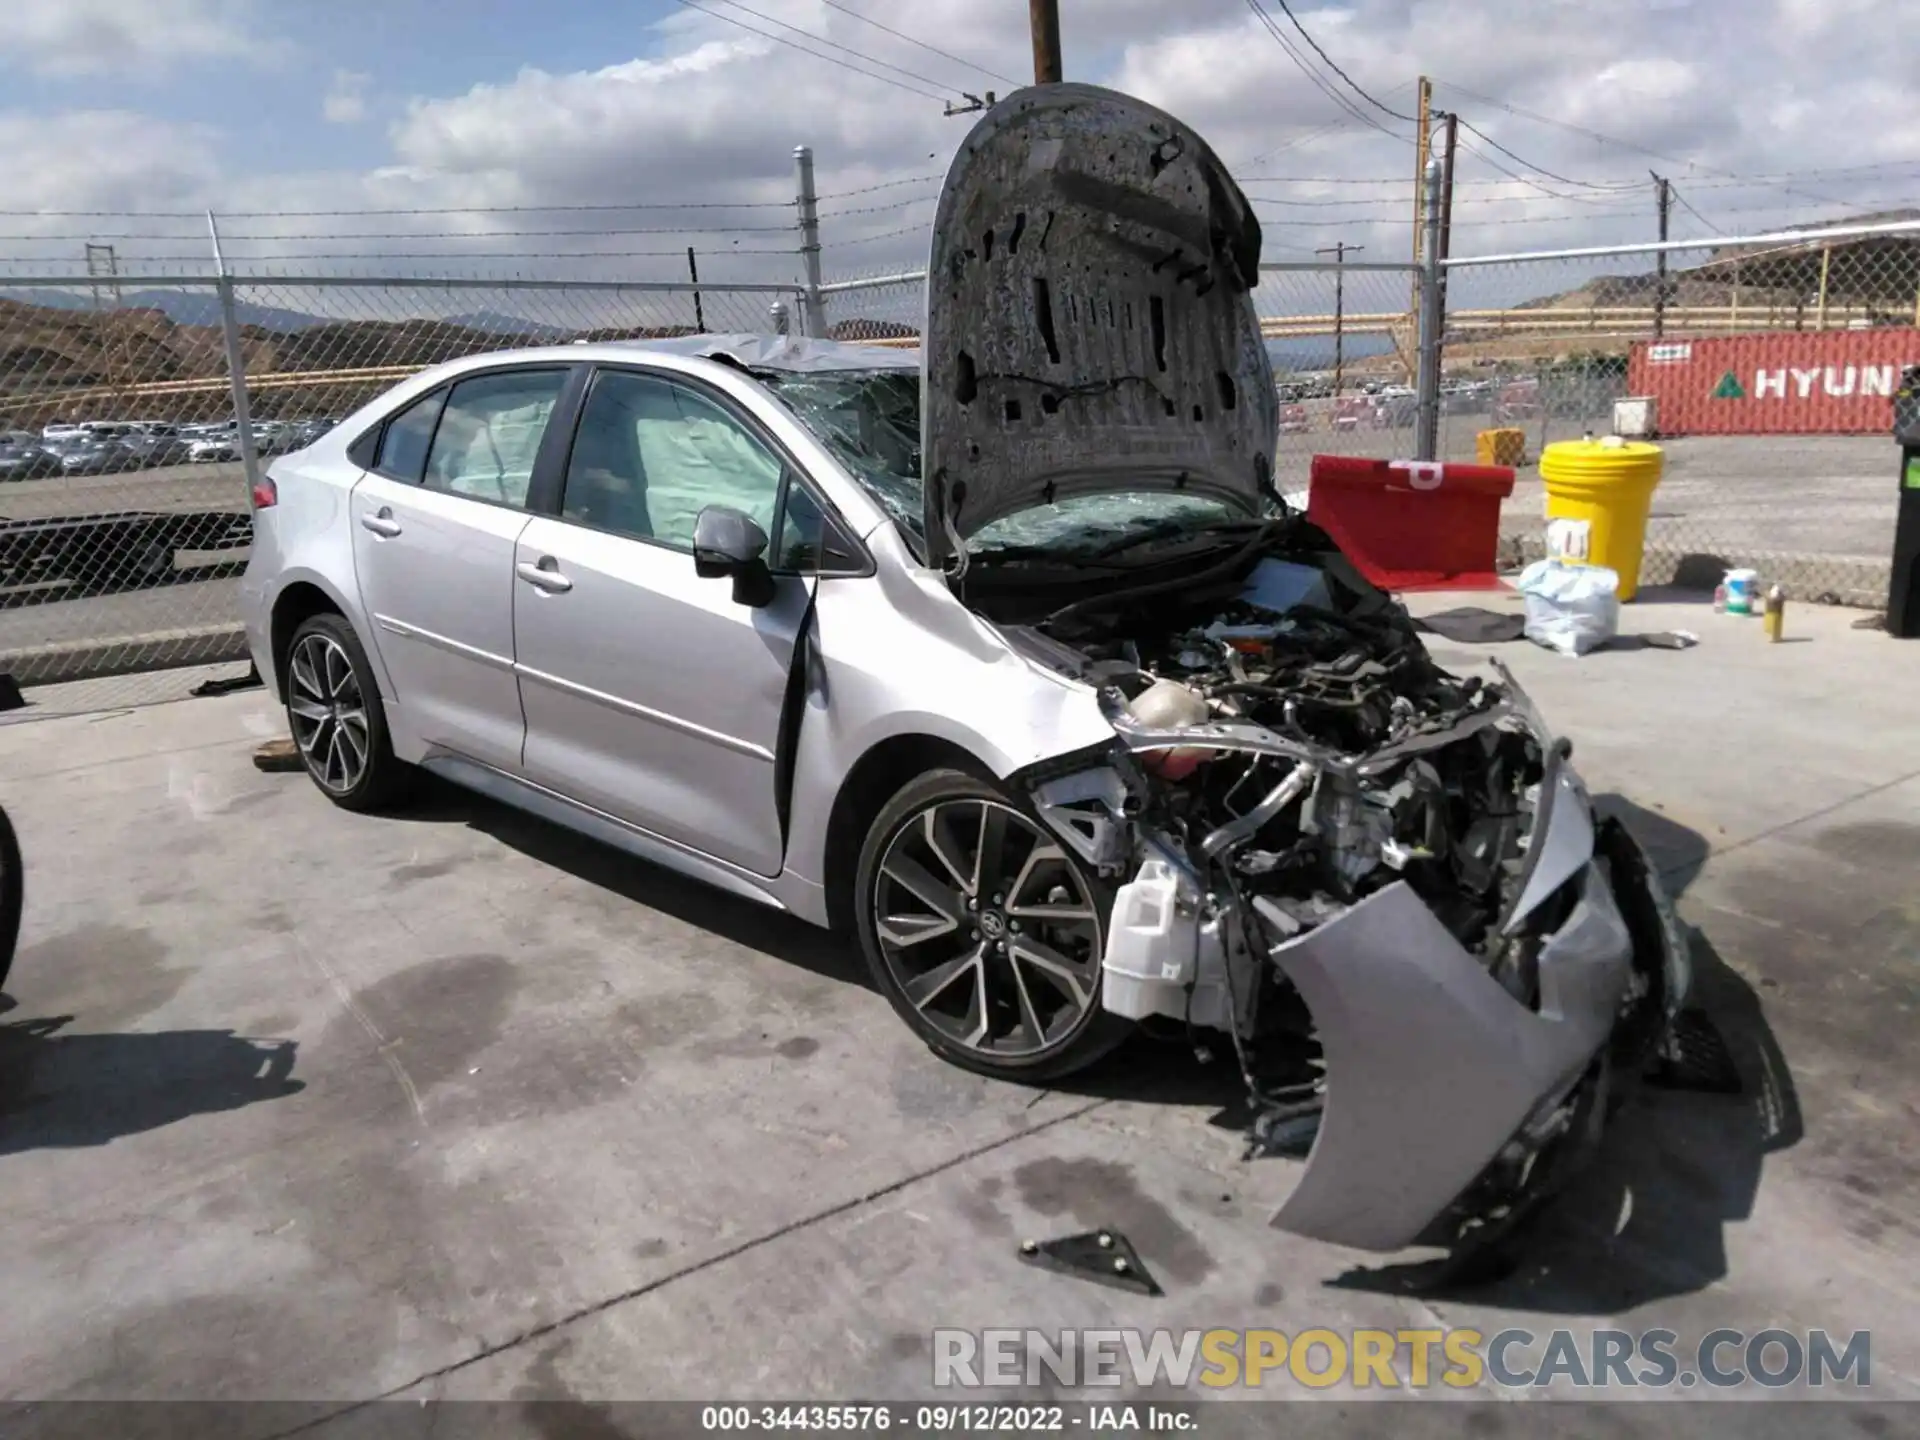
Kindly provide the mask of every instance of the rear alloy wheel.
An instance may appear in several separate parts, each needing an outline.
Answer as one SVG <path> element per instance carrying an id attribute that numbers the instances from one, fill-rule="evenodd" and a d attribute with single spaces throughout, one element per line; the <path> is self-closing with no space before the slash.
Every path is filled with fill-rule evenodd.
<path id="1" fill-rule="evenodd" d="M 936 1052 L 964 1068 L 1028 1082 L 1062 1076 L 1096 1061 L 1128 1032 L 1127 1022 L 1101 1009 L 1101 964 L 1111 893 L 1024 809 L 996 788 L 959 771 L 935 771 L 907 785 L 874 822 L 861 857 L 856 896 L 863 948 L 874 979 L 896 1009 Z"/>
<path id="2" fill-rule="evenodd" d="M 363 649 L 348 622 L 336 613 L 321 613 L 303 622 L 291 641 L 286 658 L 286 703 L 290 730 L 310 778 L 334 802 L 352 811 L 379 809 L 397 797 L 411 773 L 392 753 L 379 693 Z"/>

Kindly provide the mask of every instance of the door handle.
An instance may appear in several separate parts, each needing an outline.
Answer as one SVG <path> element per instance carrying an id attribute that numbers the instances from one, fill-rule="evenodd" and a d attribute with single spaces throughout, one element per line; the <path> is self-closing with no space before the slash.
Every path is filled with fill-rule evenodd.
<path id="1" fill-rule="evenodd" d="M 562 593 L 572 589 L 572 581 L 558 571 L 556 561 L 550 556 L 545 556 L 537 564 L 522 562 L 516 565 L 516 572 L 520 579 L 548 593 Z"/>
<path id="2" fill-rule="evenodd" d="M 401 533 L 402 527 L 392 516 L 391 508 L 382 506 L 378 512 L 361 514 L 361 523 L 363 527 L 379 536 L 390 538 L 397 536 Z"/>

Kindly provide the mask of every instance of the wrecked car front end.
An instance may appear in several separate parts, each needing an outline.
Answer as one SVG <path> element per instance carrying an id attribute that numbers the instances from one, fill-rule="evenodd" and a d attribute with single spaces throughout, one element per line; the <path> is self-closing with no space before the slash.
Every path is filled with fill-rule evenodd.
<path id="1" fill-rule="evenodd" d="M 1102 1004 L 1143 1024 L 1231 1041 L 1270 1149 L 1311 1142 L 1306 1171 L 1275 1223 L 1308 1236 L 1379 1251 L 1499 1226 L 1544 1192 L 1598 1130 L 1614 1078 L 1658 1045 L 1688 986 L 1685 944 L 1650 864 L 1621 828 L 1598 818 L 1557 740 L 1507 673 L 1462 679 L 1434 663 L 1402 606 L 1373 587 L 1275 489 L 1278 395 L 1252 294 L 1260 279 L 1260 223 L 1204 140 L 1174 117 L 1112 91 L 1067 84 L 1020 92 L 989 112 L 964 143 L 944 187 L 932 239 L 922 404 L 923 508 L 917 527 L 927 564 L 946 567 L 954 594 L 1034 665 L 1089 686 L 1115 734 L 1111 745 L 1046 762 L 1014 777 L 1040 818 L 1115 891 L 1102 964 Z"/>
<path id="2" fill-rule="evenodd" d="M 1279 561 L 1260 561 L 1242 596 L 1190 629 L 1082 643 L 1080 676 L 1095 685 L 1117 738 L 1111 751 L 1063 774 L 1041 767 L 1028 777 L 1037 811 L 1084 860 L 1119 881 L 1102 978 L 1106 1006 L 1151 1024 L 1228 1034 L 1250 1088 L 1260 1134 L 1279 1149 L 1311 1139 L 1306 1171 L 1274 1223 L 1304 1235 L 1375 1251 L 1461 1241 L 1547 1193 L 1597 1136 L 1614 1080 L 1648 1061 L 1689 988 L 1686 942 L 1651 864 L 1618 823 L 1598 819 L 1568 755 L 1504 669 L 1489 680 L 1456 678 L 1432 662 L 1400 606 L 1336 578 L 1332 596 L 1275 613 L 1250 598 Z M 1048 641 L 1012 628 L 1010 640 L 1034 653 Z"/>

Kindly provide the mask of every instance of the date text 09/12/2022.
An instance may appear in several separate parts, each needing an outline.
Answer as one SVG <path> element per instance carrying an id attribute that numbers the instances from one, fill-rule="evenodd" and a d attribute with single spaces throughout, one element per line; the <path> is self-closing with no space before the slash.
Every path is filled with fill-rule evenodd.
<path id="1" fill-rule="evenodd" d="M 1137 1431 L 1168 1433 L 1192 1432 L 1198 1428 L 1198 1417 L 1190 1406 L 1124 1403 L 1010 1405 L 982 1403 L 896 1405 L 881 1403 L 840 1404 L 716 1405 L 701 1408 L 701 1429 L 708 1432 L 795 1431 L 898 1431 L 915 1434 L 1118 1433 Z"/>

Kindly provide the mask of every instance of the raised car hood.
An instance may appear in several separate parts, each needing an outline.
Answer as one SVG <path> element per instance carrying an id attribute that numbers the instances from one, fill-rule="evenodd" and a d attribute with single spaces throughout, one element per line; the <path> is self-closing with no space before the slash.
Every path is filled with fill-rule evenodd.
<path id="1" fill-rule="evenodd" d="M 1089 86 L 1060 84 L 1021 91 L 990 110 L 964 142 L 948 173 L 937 211 L 929 273 L 923 404 L 926 544 L 936 564 L 995 519 L 1079 494 L 1182 490 L 1218 497 L 1254 512 L 1270 485 L 1279 406 L 1251 292 L 1258 279 L 1261 232 L 1246 198 L 1204 141 L 1184 123 L 1132 97 Z"/>

